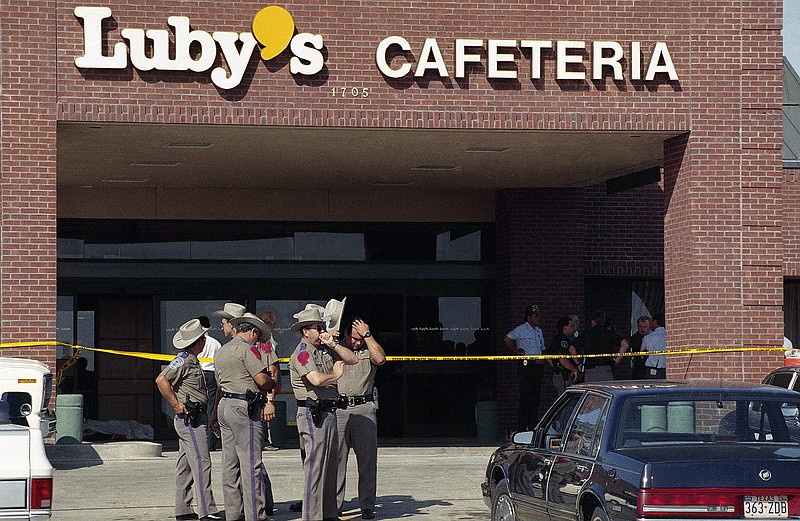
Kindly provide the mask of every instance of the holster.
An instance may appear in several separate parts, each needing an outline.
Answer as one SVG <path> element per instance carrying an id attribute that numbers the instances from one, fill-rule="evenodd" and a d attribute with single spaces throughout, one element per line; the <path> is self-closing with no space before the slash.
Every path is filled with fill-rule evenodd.
<path id="1" fill-rule="evenodd" d="M 248 406 L 248 415 L 251 420 L 256 421 L 263 420 L 262 412 L 267 401 L 265 393 L 261 392 L 256 393 L 248 389 L 245 394 Z"/>
<path id="2" fill-rule="evenodd" d="M 201 426 L 201 416 L 206 410 L 206 404 L 195 402 L 188 398 L 184 404 L 184 406 L 187 412 L 184 417 L 184 421 L 185 425 L 190 425 L 194 428 Z"/>

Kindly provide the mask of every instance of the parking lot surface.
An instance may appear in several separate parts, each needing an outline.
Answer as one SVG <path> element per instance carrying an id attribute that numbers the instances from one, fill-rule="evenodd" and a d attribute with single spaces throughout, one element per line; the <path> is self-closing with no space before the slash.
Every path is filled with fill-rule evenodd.
<path id="1" fill-rule="evenodd" d="M 495 447 L 383 447 L 379 448 L 376 519 L 422 518 L 429 521 L 489 519 L 489 513 L 481 498 L 480 486 L 489 456 Z M 53 519 L 57 521 L 133 520 L 149 521 L 174 519 L 174 468 L 176 452 L 165 450 L 160 458 L 105 461 L 101 464 L 55 471 Z M 283 449 L 275 452 L 264 452 L 264 461 L 272 482 L 276 505 L 274 520 L 279 521 L 300 519 L 300 514 L 289 510 L 289 504 L 300 499 L 303 492 L 299 449 Z M 355 458 L 351 452 L 348 468 L 347 494 L 342 519 L 360 519 L 360 511 L 355 497 L 357 493 L 357 475 Z M 221 484 L 221 452 L 212 452 L 212 480 L 215 497 L 221 509 L 223 500 Z"/>

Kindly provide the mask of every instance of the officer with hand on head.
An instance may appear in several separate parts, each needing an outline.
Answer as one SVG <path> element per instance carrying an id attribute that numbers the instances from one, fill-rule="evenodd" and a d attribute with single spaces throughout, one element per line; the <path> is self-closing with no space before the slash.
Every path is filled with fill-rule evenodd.
<path id="1" fill-rule="evenodd" d="M 301 333 L 300 342 L 292 354 L 289 362 L 291 383 L 297 403 L 297 425 L 304 471 L 302 509 L 302 519 L 306 521 L 331 520 L 338 519 L 337 508 L 337 493 L 338 441 L 336 411 L 341 405 L 338 401 L 339 395 L 336 383 L 342 376 L 345 364 L 355 364 L 358 360 L 353 351 L 336 343 L 335 339 L 338 334 L 337 330 L 327 331 L 323 319 L 324 307 L 308 303 L 305 308 L 293 316 L 298 320 L 290 329 Z"/>

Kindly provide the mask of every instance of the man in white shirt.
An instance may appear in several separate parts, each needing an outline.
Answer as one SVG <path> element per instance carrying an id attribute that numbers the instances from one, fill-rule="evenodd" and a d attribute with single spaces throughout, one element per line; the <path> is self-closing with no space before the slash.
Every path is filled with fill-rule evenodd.
<path id="1" fill-rule="evenodd" d="M 213 360 L 217 351 L 221 346 L 220 342 L 206 333 L 204 347 L 197 359 L 210 359 L 210 361 L 200 361 L 200 365 L 203 371 L 205 381 L 208 395 L 208 406 L 207 411 L 209 420 L 216 406 L 216 399 L 217 389 L 215 377 L 215 368 Z M 208 447 L 210 451 L 217 450 L 219 440 L 211 430 L 209 424 L 208 435 Z M 208 317 L 203 315 L 196 318 L 200 321 L 201 326 L 207 330 L 210 328 L 210 321 Z"/>
<path id="2" fill-rule="evenodd" d="M 652 331 L 642 339 L 641 351 L 656 352 L 662 352 L 666 350 L 666 341 L 665 320 L 664 313 L 653 313 L 650 323 Z M 666 379 L 666 355 L 662 354 L 655 354 L 647 357 L 645 361 L 645 379 Z"/>
<path id="3" fill-rule="evenodd" d="M 538 423 L 541 388 L 544 367 L 541 360 L 525 359 L 520 362 L 518 369 L 519 395 L 519 406 L 517 422 L 517 431 L 532 429 Z M 540 316 L 538 305 L 529 305 L 524 310 L 524 322 L 506 335 L 503 340 L 513 353 L 521 355 L 542 355 L 545 346 L 542 332 L 539 326 Z"/>

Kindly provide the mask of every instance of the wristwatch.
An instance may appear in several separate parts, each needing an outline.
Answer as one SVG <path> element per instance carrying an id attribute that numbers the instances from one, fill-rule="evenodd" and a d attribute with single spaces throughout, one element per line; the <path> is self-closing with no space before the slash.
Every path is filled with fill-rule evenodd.
<path id="1" fill-rule="evenodd" d="M 363 338 L 368 338 L 372 336 L 371 332 L 370 331 L 366 331 L 368 332 L 364 333 Z"/>
<path id="2" fill-rule="evenodd" d="M 274 398 L 271 396 L 268 395 L 266 396 L 267 402 L 274 402 Z"/>

